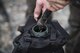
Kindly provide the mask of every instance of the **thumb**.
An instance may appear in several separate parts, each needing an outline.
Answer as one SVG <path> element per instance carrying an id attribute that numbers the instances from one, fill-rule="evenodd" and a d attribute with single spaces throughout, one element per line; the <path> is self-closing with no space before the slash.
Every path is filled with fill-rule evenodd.
<path id="1" fill-rule="evenodd" d="M 34 18 L 37 22 L 37 20 L 40 14 L 42 7 L 42 3 L 38 0 L 37 0 L 35 9 L 34 10 Z"/>

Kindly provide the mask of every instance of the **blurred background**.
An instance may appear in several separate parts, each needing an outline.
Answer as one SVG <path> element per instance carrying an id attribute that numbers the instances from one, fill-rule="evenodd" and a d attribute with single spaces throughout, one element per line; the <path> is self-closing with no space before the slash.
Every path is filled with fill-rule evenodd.
<path id="1" fill-rule="evenodd" d="M 0 0 L 0 53 L 11 53 L 14 47 L 13 48 L 13 43 L 12 43 L 15 37 L 19 35 L 20 33 L 21 32 L 17 31 L 18 26 L 23 26 L 24 25 L 26 20 L 28 20 L 26 18 L 28 14 L 29 14 L 34 10 L 31 10 L 35 8 L 32 6 L 36 2 L 32 3 L 33 1 L 34 0 L 29 1 L 31 0 Z M 71 27 L 70 23 L 69 25 L 70 11 L 70 5 L 67 5 L 65 8 L 56 12 L 53 12 L 52 18 L 53 16 L 52 20 L 58 20 L 62 27 L 70 34 L 72 34 L 72 32 L 75 33 L 73 32 L 78 30 L 77 29 L 73 27 Z M 72 50 L 71 49 L 73 46 L 69 44 L 68 45 L 70 46 L 70 50 Z M 31 6 L 29 11 L 28 12 L 29 6 L 30 5 Z M 67 47 L 65 46 L 64 45 L 64 50 L 67 50 L 65 48 Z M 70 51 L 68 53 L 72 53 Z"/>

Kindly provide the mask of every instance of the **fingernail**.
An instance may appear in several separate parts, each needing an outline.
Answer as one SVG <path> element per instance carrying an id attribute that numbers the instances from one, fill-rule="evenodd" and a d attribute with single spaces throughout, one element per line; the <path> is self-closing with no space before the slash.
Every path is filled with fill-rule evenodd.
<path id="1" fill-rule="evenodd" d="M 34 18 L 37 22 L 38 15 L 36 14 L 34 14 Z"/>
<path id="2" fill-rule="evenodd" d="M 37 18 L 34 19 L 37 21 Z"/>
<path id="3" fill-rule="evenodd" d="M 39 16 L 37 14 L 33 14 L 35 15 L 33 16 L 37 18 Z"/>

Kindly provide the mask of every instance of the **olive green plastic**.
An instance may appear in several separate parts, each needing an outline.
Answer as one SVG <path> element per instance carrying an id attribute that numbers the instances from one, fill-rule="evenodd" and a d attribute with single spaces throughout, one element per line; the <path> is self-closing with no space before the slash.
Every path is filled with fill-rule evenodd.
<path id="1" fill-rule="evenodd" d="M 48 31 L 48 27 L 45 25 L 41 28 L 43 29 L 39 29 L 39 27 L 40 26 L 36 25 L 32 28 L 33 35 L 37 37 L 42 37 L 47 36 Z"/>

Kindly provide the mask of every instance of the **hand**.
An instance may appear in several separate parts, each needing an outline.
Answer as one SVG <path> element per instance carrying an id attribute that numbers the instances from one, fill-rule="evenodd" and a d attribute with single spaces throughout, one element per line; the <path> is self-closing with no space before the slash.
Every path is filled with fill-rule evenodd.
<path id="1" fill-rule="evenodd" d="M 37 19 L 39 16 L 41 12 L 41 9 L 43 14 L 46 9 L 53 11 L 56 11 L 64 8 L 69 2 L 68 0 L 36 0 L 36 6 L 34 12 L 34 18 L 37 22 Z"/>

